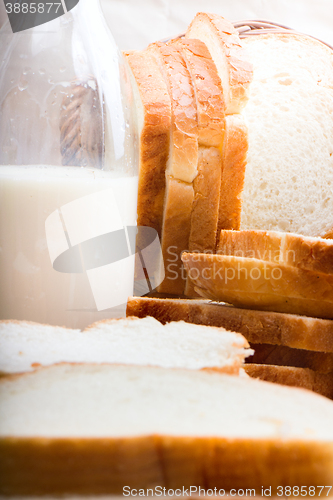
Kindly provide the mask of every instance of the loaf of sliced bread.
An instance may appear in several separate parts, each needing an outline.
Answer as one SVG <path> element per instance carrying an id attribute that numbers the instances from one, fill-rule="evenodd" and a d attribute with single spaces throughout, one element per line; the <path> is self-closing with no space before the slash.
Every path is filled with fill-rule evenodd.
<path id="1" fill-rule="evenodd" d="M 333 241 L 327 239 L 307 237 L 297 234 L 283 232 L 269 231 L 226 231 L 222 230 L 220 234 L 220 241 L 217 253 L 224 255 L 232 255 L 240 257 L 253 258 L 259 259 L 265 261 L 278 263 L 306 269 L 317 272 L 333 274 Z"/>
<path id="2" fill-rule="evenodd" d="M 206 369 L 210 368 L 234 374 L 238 374 L 246 356 L 253 354 L 253 350 L 247 349 L 248 343 L 242 335 L 220 328 L 187 324 L 182 321 L 169 323 L 164 326 L 153 317 L 141 319 L 134 318 L 106 320 L 93 324 L 84 331 L 74 330 L 26 322 L 0 321 L 0 374 L 17 373 L 33 370 L 40 366 L 63 362 L 76 362 L 136 364 L 195 369 Z"/>
<path id="3" fill-rule="evenodd" d="M 256 344 L 270 344 L 295 348 L 302 350 L 300 357 L 304 357 L 304 350 L 317 351 L 329 353 L 333 353 L 333 321 L 276 312 L 255 310 L 232 307 L 222 303 L 215 303 L 208 300 L 197 300 L 139 297 L 130 297 L 127 304 L 127 315 L 143 318 L 147 316 L 154 317 L 164 324 L 173 321 L 185 321 L 191 323 L 223 327 L 229 330 L 239 332 L 250 342 Z"/>
<path id="4" fill-rule="evenodd" d="M 324 236 L 330 234 L 333 226 L 333 199 L 331 195 L 333 178 L 333 51 L 322 43 L 309 37 L 288 33 L 284 34 L 270 33 L 257 36 L 250 36 L 241 41 L 247 51 L 254 68 L 250 97 L 244 111 L 248 125 L 249 145 L 243 194 L 241 229 L 286 231 L 311 236 Z"/>
<path id="5" fill-rule="evenodd" d="M 259 496 L 261 489 L 271 487 L 274 492 L 281 485 L 308 486 L 331 485 L 333 480 L 333 403 L 327 399 L 311 392 L 252 379 L 214 373 L 152 367 L 90 364 L 80 365 L 63 364 L 42 368 L 30 373 L 9 376 L 0 380 L 0 468 L 1 474 L 0 493 L 8 495 L 122 493 L 124 485 L 137 489 L 158 486 L 175 489 L 196 485 L 206 489 L 254 488 Z"/>

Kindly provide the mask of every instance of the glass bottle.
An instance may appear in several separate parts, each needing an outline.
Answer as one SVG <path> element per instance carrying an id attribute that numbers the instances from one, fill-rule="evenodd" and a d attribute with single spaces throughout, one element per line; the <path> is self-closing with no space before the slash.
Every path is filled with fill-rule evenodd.
<path id="1" fill-rule="evenodd" d="M 102 318 L 124 315 L 126 299 L 133 291 L 134 255 L 132 230 L 136 223 L 138 169 L 134 109 L 130 81 L 124 61 L 107 27 L 98 0 L 80 0 L 69 12 L 46 23 L 13 34 L 8 21 L 0 32 L 0 319 L 26 320 L 78 328 Z"/>

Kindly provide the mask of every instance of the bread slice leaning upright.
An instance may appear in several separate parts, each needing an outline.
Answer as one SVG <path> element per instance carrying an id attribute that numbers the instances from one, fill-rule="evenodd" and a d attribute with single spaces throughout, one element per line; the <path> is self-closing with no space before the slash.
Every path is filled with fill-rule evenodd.
<path id="1" fill-rule="evenodd" d="M 146 226 L 154 228 L 160 236 L 162 231 L 163 211 L 166 184 L 165 177 L 165 168 L 169 152 L 170 142 L 171 116 L 171 102 L 167 87 L 154 57 L 146 51 L 132 51 L 123 53 L 130 69 L 131 80 L 137 114 L 139 133 L 138 141 L 139 145 L 139 174 L 138 197 L 138 217 L 137 222 L 138 226 Z"/>
<path id="2" fill-rule="evenodd" d="M 196 99 L 198 122 L 198 173 L 193 183 L 194 195 L 191 218 L 191 225 L 188 250 L 198 252 L 215 252 L 218 224 L 221 182 L 223 165 L 221 151 L 225 134 L 225 105 L 221 81 L 217 73 L 216 67 L 204 43 L 199 40 L 181 38 L 174 41 L 174 45 L 179 48 L 183 56 L 191 77 Z M 190 281 L 186 279 L 185 295 L 191 296 L 196 295 Z"/>
<path id="3" fill-rule="evenodd" d="M 162 233 L 162 249 L 164 264 L 165 278 L 158 288 L 158 292 L 180 295 L 184 293 L 185 281 L 182 270 L 181 252 L 188 248 L 190 232 L 192 206 L 194 198 L 193 182 L 198 172 L 198 124 L 196 100 L 191 77 L 181 52 L 173 44 L 153 43 L 146 49 L 155 59 L 169 92 L 171 103 L 171 137 L 168 158 L 165 171 L 166 179 Z"/>
<path id="4" fill-rule="evenodd" d="M 213 60 L 222 84 L 225 106 L 225 134 L 221 149 L 223 170 L 221 180 L 217 239 L 218 244 L 220 229 L 239 229 L 241 220 L 242 195 L 245 173 L 248 143 L 248 137 L 247 126 L 242 112 L 247 102 L 252 76 L 252 66 L 246 52 L 243 48 L 238 33 L 229 21 L 216 14 L 198 13 L 193 20 L 187 30 L 186 35 L 188 39 L 197 38 L 205 44 Z"/>

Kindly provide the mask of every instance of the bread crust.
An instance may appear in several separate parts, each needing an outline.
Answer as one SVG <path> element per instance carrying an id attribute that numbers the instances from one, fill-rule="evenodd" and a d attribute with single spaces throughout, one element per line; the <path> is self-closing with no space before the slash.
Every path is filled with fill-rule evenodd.
<path id="1" fill-rule="evenodd" d="M 216 237 L 218 221 L 220 195 L 221 175 L 221 156 L 218 149 L 213 147 L 209 148 L 199 147 L 198 174 L 193 183 L 194 193 L 194 197 L 191 216 L 191 227 L 188 248 L 190 252 L 207 252 L 214 253 L 216 246 Z M 197 296 L 190 281 L 186 280 L 185 296 Z"/>
<path id="2" fill-rule="evenodd" d="M 245 371 L 249 376 L 270 382 L 295 387 L 299 387 L 310 390 L 333 400 L 333 374 L 324 374 L 316 372 L 307 368 L 299 368 L 288 366 L 281 366 L 262 364 L 249 363 L 244 366 Z"/>
<path id="3" fill-rule="evenodd" d="M 316 238 L 306 237 L 298 234 L 268 231 L 226 231 L 222 230 L 220 234 L 220 241 L 217 253 L 224 255 L 231 255 L 250 258 L 255 258 L 269 262 L 274 262 L 305 269 L 316 272 L 331 274 L 333 273 L 333 241 Z"/>
<path id="4" fill-rule="evenodd" d="M 167 168 L 167 175 L 171 175 L 176 179 L 189 183 L 192 183 L 197 174 L 198 148 L 198 125 L 195 95 L 192 83 L 192 79 L 180 50 L 171 44 L 165 44 L 160 42 L 149 45 L 148 50 L 155 58 L 164 77 L 169 93 L 171 100 L 171 111 L 172 115 L 171 124 L 171 146 Z"/>
<path id="5" fill-rule="evenodd" d="M 226 116 L 225 137 L 222 149 L 222 155 L 223 171 L 221 180 L 218 229 L 217 236 L 217 242 L 218 244 L 221 229 L 232 229 L 236 230 L 240 229 L 242 204 L 242 195 L 244 183 L 248 148 L 248 130 L 244 118 L 241 114 Z"/>
<path id="6" fill-rule="evenodd" d="M 276 345 L 287 346 L 304 350 L 309 350 L 333 353 L 333 321 L 290 314 L 275 312 L 236 308 L 222 303 L 214 303 L 208 300 L 193 300 L 143 297 L 130 297 L 127 304 L 127 315 L 142 317 L 151 316 L 163 323 L 182 320 L 191 323 L 220 327 L 241 333 L 248 341 L 257 344 L 265 343 Z"/>
<path id="7" fill-rule="evenodd" d="M 143 123 L 139 138 L 140 146 L 138 196 L 138 217 L 137 222 L 139 226 L 146 226 L 154 228 L 161 236 L 165 187 L 165 169 L 169 153 L 171 121 L 171 103 L 167 87 L 154 58 L 148 51 L 133 51 L 124 53 L 133 75 L 133 79 L 136 83 L 143 110 Z"/>
<path id="8" fill-rule="evenodd" d="M 167 186 L 166 191 L 162 235 L 162 251 L 164 263 L 164 268 L 165 278 L 158 288 L 158 293 L 183 294 L 185 285 L 185 275 L 181 258 L 181 253 L 188 247 L 191 224 L 191 216 L 194 193 L 193 184 L 182 182 L 168 175 L 166 180 Z"/>
<path id="9" fill-rule="evenodd" d="M 193 86 L 195 90 L 198 119 L 198 143 L 202 146 L 219 148 L 223 142 L 224 136 L 224 131 L 225 105 L 222 87 L 220 78 L 217 73 L 217 69 L 205 44 L 199 40 L 182 38 L 173 41 L 174 45 L 180 49 L 185 60 L 192 79 Z"/>
<path id="10" fill-rule="evenodd" d="M 333 375 L 333 353 L 319 352 L 293 348 L 285 346 L 279 346 L 262 343 L 255 344 L 251 342 L 251 346 L 254 351 L 254 354 L 248 358 L 247 363 L 265 364 L 281 366 L 287 366 L 310 369 L 323 374 L 329 374 Z"/>
<path id="11" fill-rule="evenodd" d="M 333 484 L 333 443 L 284 439 L 232 439 L 153 435 L 151 436 L 107 439 L 71 438 L 18 438 L 10 437 L 0 439 L 0 493 L 4 495 L 48 495 L 77 494 L 81 495 L 122 494 L 124 485 L 138 489 L 153 488 L 157 485 L 168 489 L 187 488 L 194 485 L 207 489 L 256 489 L 256 494 L 260 495 L 262 486 L 276 491 L 277 487 L 291 485 L 295 486 Z"/>
<path id="12" fill-rule="evenodd" d="M 270 300 L 272 295 L 319 302 L 333 303 L 333 275 L 315 272 L 275 263 L 262 261 L 258 259 L 254 259 L 222 255 L 196 254 L 183 253 L 182 259 L 189 276 L 196 285 L 206 291 L 212 300 L 226 300 L 225 294 L 230 292 L 251 295 L 259 294 L 264 298 L 266 293 Z"/>
<path id="13" fill-rule="evenodd" d="M 226 105 L 226 114 L 239 113 L 244 107 L 248 99 L 248 93 L 250 84 L 252 80 L 253 69 L 246 52 L 241 43 L 238 33 L 230 22 L 216 14 L 211 14 L 200 12 L 195 17 L 189 26 L 186 33 L 186 38 L 198 38 L 206 43 L 206 38 L 202 37 L 202 26 L 208 27 L 207 28 L 215 40 L 216 45 L 220 51 L 216 56 L 210 49 L 211 56 L 219 70 L 219 65 L 216 60 L 217 57 L 221 59 L 221 64 L 225 65 L 228 77 L 224 78 L 219 71 L 222 82 Z"/>

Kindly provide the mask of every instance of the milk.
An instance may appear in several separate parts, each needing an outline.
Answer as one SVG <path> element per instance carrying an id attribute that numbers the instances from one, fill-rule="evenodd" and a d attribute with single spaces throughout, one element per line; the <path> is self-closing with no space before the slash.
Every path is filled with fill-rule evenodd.
<path id="1" fill-rule="evenodd" d="M 98 308 L 98 302 L 105 297 L 121 293 L 128 296 L 133 292 L 133 258 L 127 259 L 98 270 L 91 269 L 80 273 L 60 272 L 53 268 L 54 259 L 71 245 L 70 239 L 75 232 L 82 233 L 81 241 L 90 234 L 96 237 L 117 212 L 117 228 L 136 225 L 137 177 L 119 177 L 115 173 L 79 167 L 35 166 L 0 166 L 0 319 L 27 320 L 76 328 L 82 328 L 94 321 L 123 314 L 124 307 L 107 308 L 108 302 Z M 67 214 L 72 212 L 75 216 L 71 231 L 66 233 Z M 111 200 L 113 204 L 102 205 L 98 209 L 98 200 Z M 105 283 L 99 287 L 98 277 L 104 277 Z M 66 217 L 64 231 L 59 224 Z M 52 227 L 58 228 L 53 239 Z M 53 219 L 59 222 L 58 226 L 53 226 Z M 46 229 L 50 232 L 47 239 Z"/>

